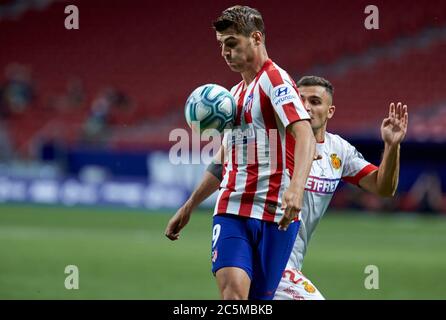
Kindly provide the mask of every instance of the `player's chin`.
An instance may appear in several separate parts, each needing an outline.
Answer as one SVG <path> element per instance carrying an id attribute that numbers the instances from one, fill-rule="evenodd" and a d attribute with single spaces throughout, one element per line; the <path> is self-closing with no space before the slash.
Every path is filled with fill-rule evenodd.
<path id="1" fill-rule="evenodd" d="M 228 67 L 232 70 L 230 71 L 236 72 L 240 72 L 241 70 L 241 68 L 237 65 L 234 63 L 227 62 Z"/>

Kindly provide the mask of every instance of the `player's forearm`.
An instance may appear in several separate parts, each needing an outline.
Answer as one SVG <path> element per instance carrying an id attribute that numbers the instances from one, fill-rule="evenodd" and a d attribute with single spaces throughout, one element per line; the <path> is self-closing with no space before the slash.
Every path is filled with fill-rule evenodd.
<path id="1" fill-rule="evenodd" d="M 202 180 L 199 185 L 194 191 L 186 202 L 184 206 L 190 211 L 194 209 L 210 196 L 213 193 L 218 190 L 219 187 L 222 180 L 222 175 L 223 165 L 222 165 L 224 150 L 223 144 L 214 157 L 212 162 L 207 168 L 205 172 Z"/>
<path id="2" fill-rule="evenodd" d="M 385 144 L 385 150 L 384 148 L 383 158 L 378 170 L 377 179 L 377 190 L 380 196 L 389 197 L 394 195 L 396 191 L 398 185 L 399 173 L 400 151 L 400 144 L 393 145 Z"/>
<path id="3" fill-rule="evenodd" d="M 314 157 L 316 145 L 315 139 L 309 123 L 305 123 L 307 124 L 295 127 L 293 131 L 293 135 L 296 140 L 294 154 L 294 166 L 293 175 L 291 179 L 290 185 L 290 189 L 298 192 L 303 194 L 304 190 Z"/>
<path id="4" fill-rule="evenodd" d="M 218 189 L 220 184 L 220 180 L 207 170 L 204 174 L 203 178 L 199 185 L 193 192 L 189 198 L 186 202 L 184 206 L 185 206 L 191 211 L 195 209 L 199 205 Z"/>

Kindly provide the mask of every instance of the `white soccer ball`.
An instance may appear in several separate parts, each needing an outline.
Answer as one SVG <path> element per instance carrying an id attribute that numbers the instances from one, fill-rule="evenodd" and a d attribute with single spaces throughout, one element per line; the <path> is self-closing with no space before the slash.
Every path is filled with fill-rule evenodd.
<path id="1" fill-rule="evenodd" d="M 195 131 L 201 133 L 205 130 L 210 129 L 215 129 L 222 133 L 225 128 L 230 128 L 235 120 L 236 112 L 236 103 L 230 92 L 222 86 L 215 84 L 205 84 L 195 89 L 188 98 L 185 105 L 185 115 L 188 125 Z"/>

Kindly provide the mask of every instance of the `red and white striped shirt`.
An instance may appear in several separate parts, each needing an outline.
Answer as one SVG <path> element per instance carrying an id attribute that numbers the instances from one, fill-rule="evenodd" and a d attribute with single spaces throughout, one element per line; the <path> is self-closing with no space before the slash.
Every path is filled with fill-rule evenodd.
<path id="1" fill-rule="evenodd" d="M 301 101 L 296 85 L 292 79 L 286 72 L 271 61 L 267 60 L 252 82 L 247 87 L 244 81 L 232 88 L 231 92 L 237 102 L 237 115 L 234 127 L 231 131 L 225 132 L 223 143 L 225 150 L 225 157 L 223 173 L 223 179 L 221 183 L 214 214 L 233 214 L 273 222 L 279 222 L 283 214 L 281 207 L 283 194 L 290 182 L 290 176 L 286 168 L 286 158 L 287 148 L 291 148 L 295 145 L 287 140 L 286 127 L 293 122 L 310 118 Z"/>

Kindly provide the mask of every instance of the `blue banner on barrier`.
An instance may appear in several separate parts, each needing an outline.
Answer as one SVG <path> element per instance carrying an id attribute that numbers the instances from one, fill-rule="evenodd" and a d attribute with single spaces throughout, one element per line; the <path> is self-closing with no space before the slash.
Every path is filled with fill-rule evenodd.
<path id="1" fill-rule="evenodd" d="M 82 182 L 76 179 L 54 180 L 56 179 L 27 179 L 12 177 L 0 177 L 0 202 L 26 202 L 40 204 L 83 205 L 108 205 L 147 209 L 170 209 L 180 207 L 184 202 L 189 193 L 184 187 L 172 185 L 165 185 L 154 183 L 149 184 L 140 182 L 111 180 L 99 183 Z"/>

